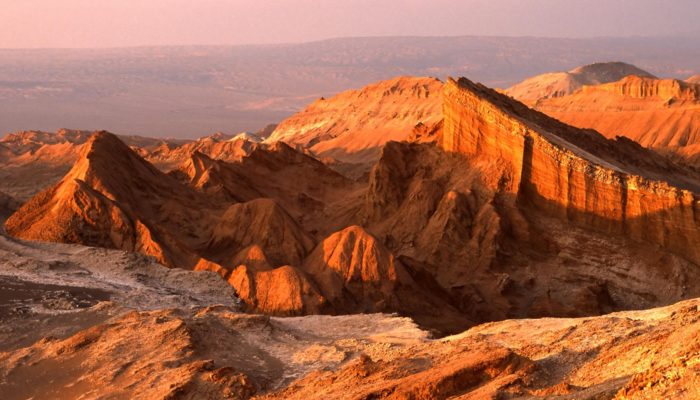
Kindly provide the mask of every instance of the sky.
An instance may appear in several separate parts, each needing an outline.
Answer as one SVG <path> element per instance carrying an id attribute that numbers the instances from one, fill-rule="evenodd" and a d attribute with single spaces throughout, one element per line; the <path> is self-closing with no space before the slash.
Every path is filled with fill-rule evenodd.
<path id="1" fill-rule="evenodd" d="M 222 45 L 306 42 L 338 37 L 379 36 L 445 36 L 468 35 L 564 37 L 628 36 L 648 36 L 690 34 L 700 36 L 700 0 L 373 0 L 0 0 L 0 48 L 88 48 L 163 45 Z"/>

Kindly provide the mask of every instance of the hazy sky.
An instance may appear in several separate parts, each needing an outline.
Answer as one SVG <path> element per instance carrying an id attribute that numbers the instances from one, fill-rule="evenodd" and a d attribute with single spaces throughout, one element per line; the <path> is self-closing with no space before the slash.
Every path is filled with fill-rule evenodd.
<path id="1" fill-rule="evenodd" d="M 275 43 L 310 41 L 335 37 L 403 35 L 492 35 L 565 37 L 667 35 L 690 33 L 700 36 L 700 0 L 338 0 L 0 0 L 0 48 L 49 47 L 107 47 L 149 45 Z"/>

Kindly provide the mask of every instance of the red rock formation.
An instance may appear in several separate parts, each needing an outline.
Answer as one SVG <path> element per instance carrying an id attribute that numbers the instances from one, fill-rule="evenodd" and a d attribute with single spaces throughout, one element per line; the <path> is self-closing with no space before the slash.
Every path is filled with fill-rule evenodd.
<path id="1" fill-rule="evenodd" d="M 382 145 L 391 140 L 403 140 L 411 133 L 411 129 L 418 123 L 431 125 L 439 121 L 441 104 L 440 91 L 443 83 L 434 78 L 399 77 L 394 79 L 379 82 L 357 90 L 346 91 L 330 99 L 320 99 L 301 112 L 280 123 L 266 142 L 283 141 L 293 146 L 300 145 L 310 149 L 320 157 L 331 157 L 337 160 L 354 163 L 372 161 L 376 160 Z"/>
<path id="2" fill-rule="evenodd" d="M 61 182 L 38 195 L 25 204 L 6 221 L 7 233 L 25 239 L 77 243 L 142 252 L 154 256 L 160 261 L 168 265 L 193 266 L 195 259 L 188 249 L 188 233 L 199 230 L 205 230 L 205 224 L 212 221 L 212 213 L 196 207 L 208 208 L 206 199 L 156 169 L 138 156 L 114 135 L 104 132 L 94 134 L 83 148 L 81 158 Z M 191 224 L 183 229 L 180 224 L 187 221 Z M 175 232 L 183 234 L 175 237 Z"/>
<path id="3" fill-rule="evenodd" d="M 560 72 L 548 73 L 529 78 L 507 89 L 505 93 L 528 105 L 532 106 L 540 100 L 565 96 L 575 92 L 585 85 L 595 85 L 617 81 L 629 75 L 654 78 L 654 76 L 632 65 L 621 62 L 608 62 L 587 65 L 576 68 L 568 72 Z"/>
<path id="4" fill-rule="evenodd" d="M 445 88 L 444 128 L 443 147 L 447 150 L 485 159 L 500 160 L 508 165 L 499 182 L 501 189 L 516 196 L 518 200 L 580 225 L 657 244 L 700 264 L 700 251 L 692 244 L 700 242 L 700 230 L 695 219 L 698 201 L 695 194 L 700 186 L 694 173 L 670 165 L 666 172 L 666 182 L 659 179 L 665 171 L 637 163 L 654 154 L 641 149 L 627 148 L 606 140 L 595 132 L 573 130 L 528 109 L 504 96 L 461 78 L 460 82 L 450 80 Z M 666 183 L 683 172 L 687 172 L 683 179 L 675 180 L 679 188 Z"/>
<path id="5" fill-rule="evenodd" d="M 260 250 L 264 256 L 265 262 L 270 262 L 273 266 L 288 265 L 299 265 L 313 246 L 314 242 L 292 218 L 292 217 L 271 199 L 260 198 L 244 203 L 235 204 L 229 207 L 221 217 L 213 228 L 207 252 L 222 264 L 234 267 L 226 257 L 246 250 L 253 246 Z"/>
<path id="6" fill-rule="evenodd" d="M 329 309 L 324 298 L 318 291 L 313 283 L 303 272 L 296 268 L 288 265 L 268 270 L 260 270 L 241 265 L 233 270 L 227 280 L 236 289 L 237 295 L 245 302 L 248 310 L 263 313 L 277 315 L 294 315 L 317 314 Z"/>
<path id="7" fill-rule="evenodd" d="M 331 235 L 320 243 L 305 261 L 304 270 L 314 277 L 323 295 L 339 309 L 350 309 L 367 312 L 380 311 L 396 307 L 399 301 L 395 298 L 398 286 L 414 284 L 404 268 L 387 249 L 372 236 L 358 226 L 351 226 Z M 347 304 L 349 301 L 356 304 Z"/>
<path id="8" fill-rule="evenodd" d="M 216 134 L 196 139 L 198 140 L 178 145 L 176 144 L 164 143 L 156 149 L 143 149 L 141 155 L 162 170 L 170 170 L 175 168 L 188 159 L 195 152 L 204 154 L 213 159 L 228 161 L 236 161 L 249 154 L 258 146 L 258 143 L 245 136 L 228 137 L 220 134 Z"/>
<path id="9" fill-rule="evenodd" d="M 28 199 L 42 190 L 57 183 L 72 167 L 82 153 L 82 147 L 91 136 L 92 132 L 61 129 L 54 133 L 38 131 L 28 131 L 9 134 L 0 140 L 0 189 L 23 201 Z M 169 139 L 149 138 L 137 136 L 120 136 L 121 140 L 141 154 L 148 154 L 160 147 L 176 147 L 187 141 Z"/>
<path id="10" fill-rule="evenodd" d="M 579 92 L 563 97 L 539 101 L 535 108 L 566 123 L 579 127 L 595 129 L 610 138 L 622 135 L 638 142 L 644 146 L 679 155 L 694 162 L 700 153 L 700 120 L 697 116 L 700 109 L 700 85 L 672 79 L 658 79 L 630 76 L 619 81 L 602 85 L 584 86 Z"/>
<path id="11" fill-rule="evenodd" d="M 196 152 L 176 171 L 170 173 L 183 182 L 210 197 L 225 201 L 244 202 L 263 197 L 273 199 L 305 227 L 309 231 L 317 231 L 326 234 L 342 226 L 343 220 L 329 221 L 324 214 L 336 203 L 352 198 L 361 185 L 349 180 L 314 158 L 296 151 L 283 143 L 279 142 L 273 144 L 260 146 L 246 156 L 235 162 L 226 162 L 214 160 L 203 154 Z"/>

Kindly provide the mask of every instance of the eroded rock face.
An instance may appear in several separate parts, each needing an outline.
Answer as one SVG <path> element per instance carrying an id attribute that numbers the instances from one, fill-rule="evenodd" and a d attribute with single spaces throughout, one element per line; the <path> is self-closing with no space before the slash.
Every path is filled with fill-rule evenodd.
<path id="1" fill-rule="evenodd" d="M 466 398 L 552 398 L 559 395 L 580 398 L 648 399 L 659 398 L 697 398 L 700 373 L 700 310 L 697 299 L 662 308 L 578 319 L 510 320 L 486 324 L 440 340 L 430 339 L 408 319 L 378 314 L 334 317 L 326 316 L 279 318 L 242 314 L 223 306 L 188 309 L 160 310 L 121 313 L 61 339 L 45 337 L 28 346 L 0 353 L 0 391 L 11 398 L 70 396 L 94 396 L 266 399 L 397 398 L 443 399 L 458 396 Z M 26 384 L 26 379 L 34 379 L 32 386 Z"/>
<path id="2" fill-rule="evenodd" d="M 211 238 L 208 244 L 208 252 L 217 255 L 222 264 L 232 266 L 233 260 L 225 258 L 244 250 L 250 246 L 255 246 L 261 250 L 267 260 L 276 266 L 289 264 L 294 265 L 299 265 L 314 245 L 312 238 L 293 220 L 291 216 L 274 201 L 270 199 L 262 198 L 232 205 L 225 211 L 213 229 Z"/>
<path id="3" fill-rule="evenodd" d="M 357 309 L 369 312 L 383 311 L 387 309 L 396 309 L 398 305 L 396 297 L 397 286 L 414 284 L 404 268 L 387 249 L 372 236 L 359 226 L 352 226 L 333 234 L 317 245 L 304 264 L 304 270 L 313 276 L 324 296 L 332 303 L 336 303 L 339 309 Z"/>
<path id="4" fill-rule="evenodd" d="M 347 198 L 350 193 L 359 189 L 360 185 L 346 178 L 314 158 L 294 150 L 282 142 L 278 142 L 268 145 L 261 145 L 249 154 L 234 162 L 215 160 L 202 153 L 195 152 L 177 169 L 169 174 L 187 185 L 220 202 L 245 202 L 260 198 L 271 198 L 310 231 L 315 230 L 330 233 L 328 229 L 329 221 L 316 218 L 324 209 L 340 199 Z"/>
<path id="5" fill-rule="evenodd" d="M 446 83 L 443 134 L 434 144 L 388 142 L 372 172 L 362 212 L 363 225 L 406 265 L 415 265 L 431 274 L 460 310 L 476 321 L 522 316 L 570 316 L 593 315 L 616 310 L 667 304 L 696 294 L 686 283 L 699 278 L 695 250 L 686 245 L 697 241 L 691 190 L 680 189 L 659 179 L 666 179 L 681 187 L 696 188 L 696 173 L 622 138 L 611 142 L 595 132 L 577 129 L 560 123 L 481 86 L 464 81 Z M 669 290 L 657 290 L 662 282 Z M 671 241 L 687 243 L 678 246 Z"/>
<path id="6" fill-rule="evenodd" d="M 319 292 L 312 280 L 302 271 L 294 267 L 287 265 L 267 270 L 260 270 L 241 265 L 232 271 L 228 278 L 228 282 L 235 288 L 238 295 L 248 307 L 250 311 L 261 313 L 286 316 L 291 315 L 298 315 L 317 314 L 333 309 L 326 304 L 326 300 Z"/>
<path id="7" fill-rule="evenodd" d="M 414 127 L 415 143 L 387 142 L 366 186 L 343 177 L 319 161 L 280 142 L 260 145 L 235 162 L 224 162 L 195 151 L 176 173 L 163 174 L 110 134 L 103 133 L 88 141 L 83 157 L 61 183 L 25 205 L 7 224 L 9 233 L 33 239 L 84 243 L 141 252 L 172 266 L 215 272 L 234 287 L 248 310 L 283 315 L 321 313 L 399 312 L 444 335 L 475 323 L 516 317 L 596 315 L 615 310 L 656 306 L 700 294 L 700 288 L 689 283 L 700 280 L 695 245 L 694 192 L 698 186 L 698 174 L 626 139 L 608 140 L 596 132 L 570 127 L 482 86 L 463 80 L 445 84 L 444 123 Z"/>
<path id="8" fill-rule="evenodd" d="M 579 67 L 567 72 L 555 72 L 542 74 L 525 80 L 507 89 L 505 93 L 530 106 L 537 104 L 541 100 L 570 95 L 586 85 L 595 85 L 617 81 L 631 75 L 654 78 L 651 74 L 633 65 L 621 62 L 607 62 L 605 63 L 596 63 Z"/>
<path id="9" fill-rule="evenodd" d="M 331 397 L 338 392 L 349 398 L 406 398 L 439 399 L 456 397 L 472 399 L 491 398 L 613 398 L 617 399 L 694 398 L 699 393 L 696 386 L 700 375 L 698 347 L 698 301 L 688 301 L 672 307 L 641 312 L 622 313 L 588 319 L 552 319 L 505 321 L 476 327 L 459 335 L 449 337 L 426 346 L 415 346 L 413 351 L 402 356 L 361 357 L 334 371 L 317 371 L 291 384 L 286 389 L 261 397 L 267 399 L 295 399 Z"/>
<path id="10" fill-rule="evenodd" d="M 621 147 L 591 131 L 553 130 L 560 125 L 496 93 L 463 78 L 458 81 L 449 81 L 445 89 L 444 128 L 443 149 L 480 158 L 502 160 L 508 165 L 499 182 L 500 189 L 512 194 L 519 202 L 528 204 L 579 225 L 660 245 L 696 263 L 700 263 L 700 253 L 694 244 L 700 241 L 700 230 L 695 218 L 699 205 L 697 196 L 698 186 L 694 173 L 687 171 L 686 178 L 675 187 L 665 181 L 658 180 L 664 170 L 635 164 L 635 157 L 641 160 L 650 153 L 642 150 L 622 149 L 617 157 L 613 157 L 610 151 L 597 151 L 612 146 Z M 681 168 L 672 166 L 666 166 L 670 180 Z"/>
<path id="11" fill-rule="evenodd" d="M 213 208 L 204 197 L 162 173 L 138 156 L 114 135 L 104 132 L 94 134 L 83 148 L 81 158 L 59 184 L 46 190 L 29 201 L 7 220 L 5 226 L 8 234 L 25 239 L 82 244 L 141 252 L 154 256 L 162 263 L 171 266 L 192 267 L 197 260 L 192 251 L 193 241 L 187 239 L 188 233 L 207 230 L 206 224 L 212 222 Z M 185 220 L 190 225 L 184 229 L 178 224 Z"/>
<path id="12" fill-rule="evenodd" d="M 356 163 L 376 160 L 382 145 L 391 140 L 404 140 L 410 133 L 414 126 L 420 123 L 430 126 L 440 120 L 441 101 L 440 96 L 442 82 L 434 78 L 401 77 L 379 82 L 360 89 L 347 91 L 329 99 L 320 99 L 301 112 L 280 123 L 266 142 L 283 141 L 293 146 L 300 145 L 309 149 L 321 157 L 329 157 L 346 162 Z"/>
<path id="13" fill-rule="evenodd" d="M 72 167 L 82 154 L 82 148 L 94 132 L 62 129 L 56 132 L 30 131 L 17 132 L 8 134 L 0 140 L 0 190 L 5 192 L 21 201 L 25 201 L 49 186 L 56 184 Z M 141 153 L 146 154 L 159 148 L 175 148 L 187 141 L 171 139 L 150 138 L 137 136 L 120 136 L 120 139 L 133 149 L 137 149 Z"/>
<path id="14" fill-rule="evenodd" d="M 700 107 L 700 86 L 696 83 L 670 79 L 657 79 L 646 77 L 630 76 L 615 82 L 598 85 L 584 86 L 580 91 L 560 98 L 541 100 L 535 105 L 536 109 L 564 122 L 578 127 L 595 129 L 611 139 L 619 135 L 638 141 L 642 146 L 650 147 L 695 163 L 700 152 L 700 120 L 697 116 L 697 111 Z"/>

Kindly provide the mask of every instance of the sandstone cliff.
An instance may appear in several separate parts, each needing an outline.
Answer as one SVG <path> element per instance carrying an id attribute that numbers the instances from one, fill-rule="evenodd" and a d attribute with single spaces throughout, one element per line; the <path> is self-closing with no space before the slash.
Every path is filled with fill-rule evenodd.
<path id="1" fill-rule="evenodd" d="M 700 231 L 696 218 L 700 188 L 696 174 L 672 165 L 661 168 L 642 161 L 653 157 L 653 153 L 637 148 L 624 147 L 605 139 L 595 132 L 570 129 L 503 96 L 462 78 L 458 81 L 449 81 L 445 88 L 444 127 L 443 146 L 446 150 L 505 162 L 507 166 L 499 185 L 519 201 L 579 225 L 660 245 L 696 263 L 700 263 L 700 253 L 694 244 L 700 242 Z"/>

